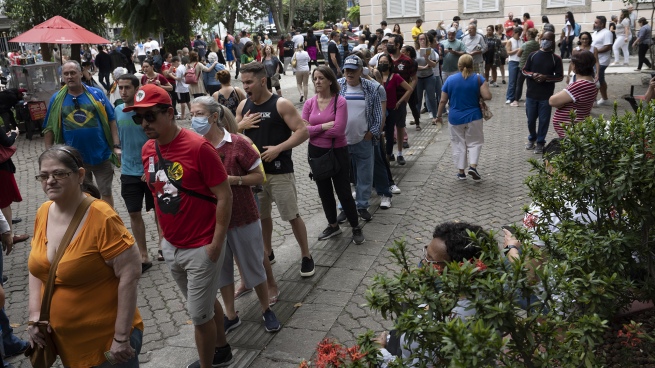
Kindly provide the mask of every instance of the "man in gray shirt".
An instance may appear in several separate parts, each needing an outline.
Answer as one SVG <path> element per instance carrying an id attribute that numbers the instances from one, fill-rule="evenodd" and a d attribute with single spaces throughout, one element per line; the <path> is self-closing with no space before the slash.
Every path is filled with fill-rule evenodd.
<path id="1" fill-rule="evenodd" d="M 472 56 L 473 60 L 473 73 L 482 73 L 484 70 L 483 55 L 487 50 L 487 45 L 485 40 L 483 36 L 477 33 L 476 25 L 472 24 L 468 28 L 468 34 L 463 37 L 462 40 L 466 48 L 466 52 Z"/>

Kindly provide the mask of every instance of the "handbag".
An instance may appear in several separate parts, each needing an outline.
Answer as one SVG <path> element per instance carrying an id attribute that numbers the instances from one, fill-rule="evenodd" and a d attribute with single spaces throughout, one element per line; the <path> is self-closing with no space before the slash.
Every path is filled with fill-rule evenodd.
<path id="1" fill-rule="evenodd" d="M 17 150 L 17 147 L 14 145 L 7 147 L 0 145 L 0 163 L 3 163 L 9 160 Z"/>
<path id="2" fill-rule="evenodd" d="M 58 353 L 51 334 L 47 331 L 50 318 L 50 307 L 54 290 L 55 284 L 56 273 L 59 263 L 63 256 L 66 249 L 70 243 L 88 208 L 95 199 L 88 195 L 79 205 L 63 237 L 51 264 L 41 303 L 40 317 L 38 322 L 29 321 L 28 325 L 38 327 L 39 331 L 44 337 L 45 345 L 41 347 L 37 343 L 32 346 L 28 347 L 24 353 L 25 357 L 29 357 L 32 367 L 37 368 L 49 368 L 55 363 Z"/>
<path id="3" fill-rule="evenodd" d="M 297 64 L 296 54 L 295 52 L 292 58 L 291 63 L 292 68 L 296 68 Z"/>
<path id="4" fill-rule="evenodd" d="M 330 178 L 338 173 L 341 168 L 339 163 L 337 160 L 333 150 L 334 146 L 334 139 L 332 139 L 332 144 L 330 150 L 319 157 L 313 158 L 308 155 L 308 160 L 311 172 L 310 174 L 310 178 L 315 181 L 319 181 Z M 334 107 L 334 114 L 336 117 L 336 112 L 337 96 L 335 96 Z"/>
<path id="5" fill-rule="evenodd" d="M 493 116 L 493 114 L 490 109 L 487 105 L 481 95 L 479 98 L 479 104 L 482 114 L 484 120 L 490 120 Z M 478 73 L 479 86 L 483 85 L 482 84 L 480 77 Z"/>

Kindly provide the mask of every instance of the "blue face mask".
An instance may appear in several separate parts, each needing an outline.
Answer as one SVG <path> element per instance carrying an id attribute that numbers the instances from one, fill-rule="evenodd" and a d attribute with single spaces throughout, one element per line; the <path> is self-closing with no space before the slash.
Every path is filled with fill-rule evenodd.
<path id="1" fill-rule="evenodd" d="M 540 45 L 542 49 L 547 50 L 551 50 L 553 46 L 553 41 L 549 40 L 542 40 Z"/>
<path id="2" fill-rule="evenodd" d="M 208 120 L 208 117 L 198 116 L 194 116 L 191 120 L 191 124 L 193 129 L 199 134 L 203 136 L 207 134 L 209 131 L 211 127 L 211 125 Z"/>

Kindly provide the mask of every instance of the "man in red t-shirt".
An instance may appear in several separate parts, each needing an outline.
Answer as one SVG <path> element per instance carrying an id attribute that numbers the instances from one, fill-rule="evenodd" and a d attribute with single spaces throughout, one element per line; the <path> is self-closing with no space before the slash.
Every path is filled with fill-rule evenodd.
<path id="1" fill-rule="evenodd" d="M 195 327 L 196 344 L 201 359 L 190 366 L 207 367 L 229 363 L 232 359 L 231 349 L 225 338 L 222 307 L 216 298 L 219 287 L 219 279 L 224 257 L 223 250 L 232 210 L 232 196 L 225 169 L 217 152 L 210 143 L 198 135 L 177 125 L 171 99 L 167 92 L 159 86 L 148 84 L 141 87 L 135 96 L 135 104 L 125 108 L 125 112 L 135 110 L 134 122 L 140 124 L 149 139 L 141 150 L 146 182 L 154 195 L 156 212 L 163 235 L 162 252 L 173 277 L 187 300 L 187 308 Z"/>
<path id="2" fill-rule="evenodd" d="M 401 76 L 412 88 L 416 88 L 417 81 L 417 63 L 405 55 L 400 53 L 404 41 L 402 35 L 394 35 L 389 40 L 387 46 L 387 52 L 391 55 L 394 66 L 395 72 Z M 398 112 L 399 119 L 395 122 L 397 135 L 396 138 L 398 149 L 396 161 L 400 165 L 404 165 L 406 161 L 403 156 L 403 139 L 406 135 L 405 129 L 406 125 L 406 114 L 407 104 L 403 104 L 399 109 L 404 109 L 405 113 Z M 402 98 L 406 90 L 399 86 L 396 90 L 396 94 L 398 99 Z M 419 116 L 414 116 L 417 132 L 421 130 Z M 408 104 L 416 104 L 416 99 L 411 97 Z M 387 137 L 387 139 L 392 139 L 392 137 Z"/>
<path id="3" fill-rule="evenodd" d="M 530 19 L 530 14 L 526 12 L 523 16 L 523 28 L 524 32 L 522 37 L 524 42 L 527 42 L 527 34 L 528 34 L 527 30 L 531 28 L 535 28 L 534 22 Z"/>
<path id="4" fill-rule="evenodd" d="M 514 24 L 513 19 L 514 19 L 512 11 L 508 13 L 508 18 L 504 23 L 504 27 L 505 33 L 508 39 L 512 37 L 514 28 Z"/>

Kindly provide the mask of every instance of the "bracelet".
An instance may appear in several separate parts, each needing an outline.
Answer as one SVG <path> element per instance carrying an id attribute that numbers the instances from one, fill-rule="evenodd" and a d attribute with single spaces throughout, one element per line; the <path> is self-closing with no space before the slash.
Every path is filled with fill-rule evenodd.
<path id="1" fill-rule="evenodd" d="M 121 146 L 119 144 L 115 144 L 114 143 L 113 148 L 117 149 L 121 149 Z"/>
<path id="2" fill-rule="evenodd" d="M 129 336 L 127 339 L 123 340 L 119 340 L 114 337 L 113 340 L 118 343 L 125 343 L 129 341 Z"/>

